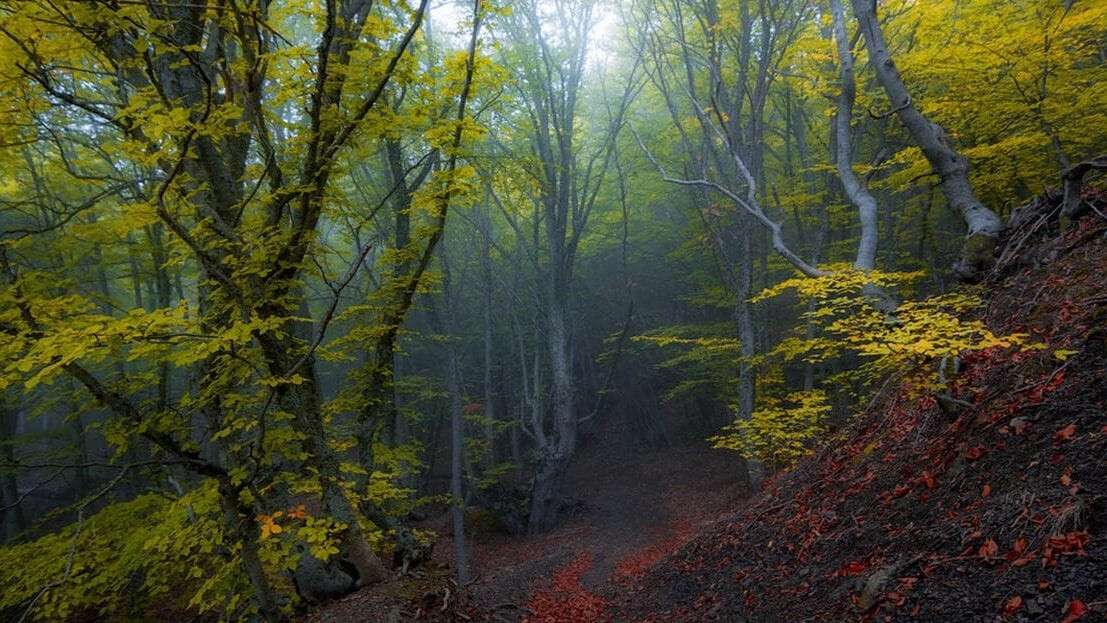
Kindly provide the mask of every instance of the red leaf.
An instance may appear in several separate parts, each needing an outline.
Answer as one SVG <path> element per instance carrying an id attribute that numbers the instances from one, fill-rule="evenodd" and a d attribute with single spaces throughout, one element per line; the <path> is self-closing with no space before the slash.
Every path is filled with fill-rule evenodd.
<path id="1" fill-rule="evenodd" d="M 1088 611 L 1087 606 L 1080 600 L 1071 600 L 1066 606 L 1064 613 L 1064 618 L 1061 623 L 1071 623 L 1083 617 Z"/>
<path id="2" fill-rule="evenodd" d="M 989 496 L 991 492 L 991 488 L 989 484 L 984 484 L 982 488 L 981 496 L 985 498 Z"/>
<path id="3" fill-rule="evenodd" d="M 920 480 L 929 489 L 934 489 L 935 485 L 935 480 L 933 475 L 928 471 L 923 470 Z"/>
<path id="4" fill-rule="evenodd" d="M 839 570 L 839 574 L 844 576 L 860 574 L 866 570 L 867 566 L 866 562 L 863 560 L 855 560 L 845 565 Z"/>
<path id="5" fill-rule="evenodd" d="M 1004 556 L 1014 567 L 1019 567 L 1024 566 L 1030 562 L 1033 558 L 1033 554 L 1026 554 L 1028 543 L 1027 539 L 1023 538 L 1019 538 L 1014 542 L 1012 550 Z"/>
<path id="6" fill-rule="evenodd" d="M 988 539 L 984 544 L 980 546 L 978 552 L 981 558 L 988 559 L 994 558 L 998 551 L 998 545 L 994 540 Z"/>
<path id="7" fill-rule="evenodd" d="M 1007 600 L 1003 606 L 1002 613 L 1006 616 L 1011 616 L 1021 608 L 1023 603 L 1022 596 L 1016 595 Z"/>
<path id="8" fill-rule="evenodd" d="M 979 459 L 985 454 L 986 450 L 981 446 L 976 446 L 967 450 L 965 454 L 966 458 L 970 461 L 974 461 Z"/>
<path id="9" fill-rule="evenodd" d="M 1060 429 L 1054 434 L 1054 442 L 1061 442 L 1071 440 L 1074 436 L 1076 432 L 1076 427 L 1075 423 L 1070 423 L 1070 424 Z"/>

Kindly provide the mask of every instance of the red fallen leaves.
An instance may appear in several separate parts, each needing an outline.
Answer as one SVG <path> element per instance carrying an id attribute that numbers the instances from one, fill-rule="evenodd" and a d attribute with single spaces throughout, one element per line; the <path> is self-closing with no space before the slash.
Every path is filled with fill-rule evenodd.
<path id="1" fill-rule="evenodd" d="M 1034 405 L 1041 404 L 1044 400 L 1045 396 L 1055 391 L 1063 384 L 1065 377 L 1065 371 L 1062 369 L 1051 377 L 1047 382 L 1034 388 L 1029 393 L 1028 400 L 1030 404 Z"/>
<path id="2" fill-rule="evenodd" d="M 1049 538 L 1043 550 L 1043 566 L 1056 566 L 1058 556 L 1065 555 L 1086 556 L 1085 547 L 1090 538 L 1088 532 L 1071 532 L 1066 534 Z"/>
<path id="3" fill-rule="evenodd" d="M 1071 423 L 1055 432 L 1053 439 L 1055 444 L 1071 440 L 1075 435 L 1076 431 L 1076 427 L 1075 423 Z"/>
<path id="4" fill-rule="evenodd" d="M 630 579 L 642 576 L 647 571 L 670 552 L 667 549 L 660 547 L 648 549 L 634 553 L 623 558 L 617 563 L 615 571 L 615 577 L 619 579 Z"/>
<path id="5" fill-rule="evenodd" d="M 1021 596 L 1016 595 L 1006 600 L 1002 609 L 1002 614 L 1005 616 L 1012 616 L 1023 606 L 1023 600 Z"/>
<path id="6" fill-rule="evenodd" d="M 978 553 L 981 558 L 985 560 L 993 560 L 996 556 L 998 552 L 998 544 L 993 539 L 989 539 L 979 547 Z"/>
<path id="7" fill-rule="evenodd" d="M 858 575 L 866 571 L 869 565 L 866 559 L 859 559 L 848 563 L 837 570 L 835 572 L 831 577 L 844 576 L 853 576 Z"/>
<path id="8" fill-rule="evenodd" d="M 535 592 L 527 603 L 530 614 L 524 619 L 524 623 L 591 623 L 604 620 L 607 604 L 604 599 L 586 590 L 581 583 L 582 578 L 592 565 L 591 555 L 584 551 L 553 575 L 550 588 Z"/>
<path id="9" fill-rule="evenodd" d="M 1064 611 L 1064 617 L 1060 623 L 1072 623 L 1083 617 L 1088 612 L 1088 608 L 1084 602 L 1075 598 L 1067 604 Z"/>
<path id="10" fill-rule="evenodd" d="M 899 578 L 899 583 L 896 590 L 890 591 L 885 594 L 885 602 L 896 607 L 900 607 L 904 605 L 908 598 L 908 594 L 917 584 L 918 578 L 913 576 Z"/>
<path id="11" fill-rule="evenodd" d="M 616 563 L 615 578 L 621 581 L 629 581 L 641 576 L 659 561 L 677 550 L 695 534 L 696 530 L 695 526 L 689 521 L 678 521 L 670 524 L 667 528 L 668 534 L 657 542 L 625 556 Z"/>
<path id="12" fill-rule="evenodd" d="M 1026 565 L 1033 559 L 1033 554 L 1027 551 L 1028 545 L 1027 539 L 1019 537 L 1014 543 L 1012 549 L 1005 556 L 1006 559 L 1012 566 L 1019 567 Z"/>
<path id="13" fill-rule="evenodd" d="M 982 495 L 980 496 L 985 498 L 989 496 L 991 492 L 991 486 L 988 484 L 984 484 L 982 488 L 981 494 Z"/>
<path id="14" fill-rule="evenodd" d="M 919 482 L 925 485 L 929 489 L 934 489 L 936 484 L 934 476 L 928 471 L 925 469 L 919 479 Z"/>
<path id="15" fill-rule="evenodd" d="M 970 461 L 975 461 L 981 458 L 986 453 L 986 449 L 981 446 L 976 446 L 966 450 L 965 457 Z"/>

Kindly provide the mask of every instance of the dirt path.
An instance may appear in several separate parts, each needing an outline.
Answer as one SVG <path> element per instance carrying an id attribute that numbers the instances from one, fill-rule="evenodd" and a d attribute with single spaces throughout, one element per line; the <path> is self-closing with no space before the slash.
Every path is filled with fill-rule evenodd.
<path id="1" fill-rule="evenodd" d="M 679 547 L 703 525 L 724 514 L 737 510 L 745 493 L 735 475 L 738 462 L 732 454 L 700 446 L 664 450 L 643 455 L 596 447 L 578 457 L 566 479 L 564 493 L 579 502 L 577 512 L 552 533 L 531 537 L 513 537 L 506 535 L 473 535 L 472 548 L 478 579 L 470 588 L 476 605 L 495 611 L 501 620 L 551 623 L 595 621 L 607 618 L 607 599 L 635 581 L 650 566 Z"/>
<path id="2" fill-rule="evenodd" d="M 459 604 L 449 568 L 452 546 L 444 524 L 439 527 L 441 539 L 434 549 L 436 562 L 402 578 L 356 592 L 317 609 L 301 619 L 308 623 L 393 623 L 399 621 L 485 621 L 541 623 L 596 623 L 610 620 L 615 613 L 609 604 L 631 587 L 646 570 L 685 543 L 707 523 L 738 510 L 747 494 L 735 476 L 739 462 L 732 453 L 710 449 L 706 444 L 644 453 L 631 449 L 592 446 L 579 454 L 567 475 L 563 490 L 575 509 L 553 532 L 524 538 L 469 526 L 471 568 L 475 579 L 467 589 L 468 599 Z M 458 606 L 474 616 L 452 614 Z"/>

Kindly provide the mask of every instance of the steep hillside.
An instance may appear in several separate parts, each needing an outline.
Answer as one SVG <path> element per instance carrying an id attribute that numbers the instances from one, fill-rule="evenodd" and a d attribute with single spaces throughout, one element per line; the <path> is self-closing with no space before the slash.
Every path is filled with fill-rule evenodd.
<path id="1" fill-rule="evenodd" d="M 737 515 L 719 522 L 651 569 L 621 600 L 616 621 L 652 621 L 1100 621 L 1107 612 L 1107 298 L 1107 220 L 1093 213 L 1067 232 L 1060 232 L 1058 200 L 1047 196 L 1018 210 L 1001 244 L 1000 259 L 985 284 L 989 301 L 985 319 L 996 332 L 1028 332 L 1049 348 L 1023 352 L 985 351 L 965 358 L 944 410 L 932 396 L 914 397 L 890 384 L 845 434 L 795 470 L 768 483 L 763 493 Z"/>

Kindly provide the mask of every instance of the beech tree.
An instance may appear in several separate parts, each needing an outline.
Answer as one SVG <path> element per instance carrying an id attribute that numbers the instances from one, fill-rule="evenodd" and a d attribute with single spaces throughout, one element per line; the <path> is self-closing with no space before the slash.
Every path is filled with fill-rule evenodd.
<path id="1" fill-rule="evenodd" d="M 895 113 L 928 160 L 940 180 L 939 186 L 949 206 L 961 214 L 968 231 L 961 258 L 955 270 L 962 278 L 972 279 L 991 262 L 997 238 L 1003 229 L 1002 219 L 978 200 L 969 179 L 969 161 L 955 149 L 945 129 L 925 117 L 916 106 L 892 58 L 876 15 L 876 4 L 865 0 L 853 0 L 852 5 L 868 48 L 872 66 L 893 107 Z"/>
<path id="2" fill-rule="evenodd" d="M 545 266 L 545 324 L 552 388 L 552 425 L 547 433 L 544 423 L 536 423 L 533 430 L 541 456 L 531 491 L 529 525 L 533 531 L 547 528 L 555 515 L 560 478 L 577 445 L 578 404 L 572 370 L 571 288 L 576 255 L 611 163 L 612 146 L 633 92 L 631 85 L 625 89 L 616 115 L 601 127 L 586 156 L 582 156 L 577 126 L 582 84 L 588 60 L 589 37 L 595 21 L 593 2 L 556 2 L 551 8 L 534 1 L 513 6 L 512 18 L 506 25 L 520 73 L 515 76 L 520 101 L 524 106 L 523 123 L 531 140 L 533 174 L 538 184 L 537 208 L 541 210 L 547 259 Z"/>
<path id="3" fill-rule="evenodd" d="M 300 617 L 323 601 L 390 579 L 402 590 L 442 578 L 450 602 L 495 574 L 497 544 L 556 529 L 592 479 L 668 447 L 733 453 L 735 494 L 819 450 L 892 382 L 934 397 L 950 416 L 968 408 L 950 392 L 964 352 L 1040 348 L 1032 336 L 995 334 L 979 321 L 979 291 L 956 282 L 989 276 L 993 245 L 1013 207 L 1038 196 L 1070 237 L 1101 217 L 1107 119 L 1106 4 L 1028 0 L 731 0 L 554 0 L 448 2 L 345 0 L 57 0 L 0 5 L 0 379 L 0 618 L 52 621 L 184 617 L 274 621 Z"/>
<path id="4" fill-rule="evenodd" d="M 123 5 L 112 4 L 22 5 L 3 19 L 9 77 L 28 103 L 26 141 L 50 131 L 52 154 L 73 178 L 95 182 L 85 202 L 8 232 L 0 257 L 7 280 L 6 357 L 11 369 L 30 374 L 19 382 L 31 387 L 63 373 L 75 379 L 128 430 L 151 443 L 157 455 L 217 484 L 227 537 L 236 543 L 261 616 L 278 620 L 283 606 L 264 569 L 258 542 L 258 517 L 266 507 L 311 496 L 340 544 L 337 558 L 304 548 L 295 572 L 298 592 L 310 598 L 342 590 L 344 582 L 376 583 L 389 573 L 369 544 L 326 423 L 315 358 L 341 294 L 361 265 L 367 247 L 333 287 L 334 301 L 319 319 L 306 322 L 303 280 L 344 152 L 383 132 L 386 124 L 404 113 L 383 106 L 386 92 L 412 80 L 410 51 L 427 9 L 425 1 L 409 12 L 353 0 L 325 3 L 314 28 L 294 27 L 293 41 L 274 29 L 271 20 L 288 19 L 279 6 Z M 156 306 L 116 316 L 89 307 L 88 298 L 54 280 L 28 243 L 110 200 L 117 229 L 145 228 L 155 246 Z M 449 203 L 460 187 L 457 164 L 468 119 L 466 107 L 474 72 L 481 7 L 478 2 L 471 44 L 455 78 L 456 116 L 443 120 L 437 147 L 446 154 L 430 199 L 435 221 L 423 254 L 428 257 L 440 237 Z M 157 400 L 151 405 L 127 391 L 125 371 L 114 379 L 96 369 L 118 357 L 150 363 L 158 372 Z M 177 261 L 197 268 L 195 292 L 174 306 L 170 304 L 162 226 L 173 236 Z M 170 405 L 166 380 L 169 365 L 192 367 L 196 381 Z M 200 414 L 213 451 L 201 451 L 179 414 Z M 72 120 L 64 133 L 41 129 L 66 116 Z M 111 147 L 111 156 L 98 163 L 92 143 Z M 421 275 L 415 273 L 403 292 L 409 299 Z M 335 565 L 345 559 L 356 570 L 351 577 Z M 284 102 L 299 102 L 297 113 L 283 113 Z M 315 48 L 311 61 L 301 56 L 309 44 Z M 88 42 L 83 46 L 67 46 L 67 39 Z M 258 491 L 278 488 L 263 499 Z"/>

